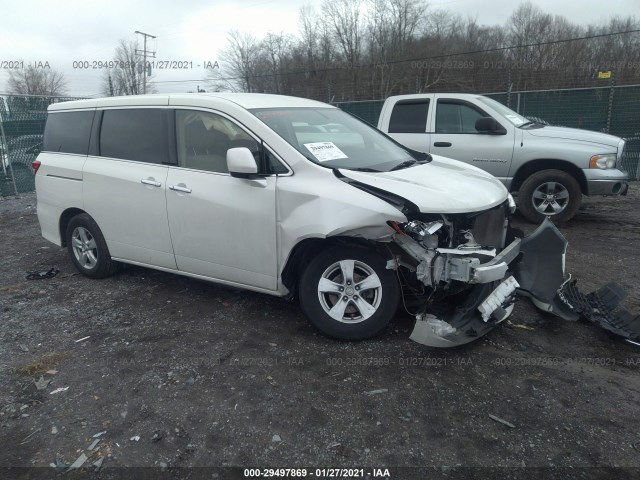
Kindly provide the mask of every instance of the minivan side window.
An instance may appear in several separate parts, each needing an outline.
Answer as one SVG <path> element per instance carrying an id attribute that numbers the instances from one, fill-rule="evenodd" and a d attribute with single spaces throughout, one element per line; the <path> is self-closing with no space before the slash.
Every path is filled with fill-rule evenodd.
<path id="1" fill-rule="evenodd" d="M 429 99 L 422 99 L 418 100 L 414 100 L 400 101 L 394 105 L 391 115 L 388 129 L 389 133 L 425 133 L 429 104 Z"/>
<path id="2" fill-rule="evenodd" d="M 104 110 L 100 134 L 100 156 L 135 161 L 160 164 L 169 162 L 168 131 L 167 118 L 163 109 L 143 108 L 129 108 L 123 109 Z"/>
<path id="3" fill-rule="evenodd" d="M 451 133 L 455 134 L 468 133 L 478 133 L 475 127 L 475 121 L 479 118 L 487 116 L 484 112 L 471 106 L 465 102 L 457 102 L 449 100 L 438 100 L 436 115 L 436 122 L 435 129 L 436 133 Z"/>
<path id="4" fill-rule="evenodd" d="M 260 157 L 260 144 L 236 124 L 224 117 L 213 113 L 191 110 L 176 110 L 176 131 L 178 162 L 180 167 L 219 173 L 228 173 L 226 157 L 228 148 L 246 147 L 251 151 L 258 166 Z"/>
<path id="5" fill-rule="evenodd" d="M 87 155 L 92 124 L 95 111 L 58 112 L 52 112 L 48 114 L 44 133 L 43 146 L 42 150 L 49 152 L 56 152 Z"/>

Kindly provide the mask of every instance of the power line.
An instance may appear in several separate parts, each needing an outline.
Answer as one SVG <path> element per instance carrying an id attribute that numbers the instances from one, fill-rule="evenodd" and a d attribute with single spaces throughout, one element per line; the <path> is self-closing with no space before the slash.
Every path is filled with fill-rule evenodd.
<path id="1" fill-rule="evenodd" d="M 515 49 L 535 47 L 565 43 L 576 41 L 587 40 L 635 33 L 639 33 L 640 29 L 634 29 L 625 31 L 591 35 L 566 39 L 511 46 L 488 48 L 490 49 L 468 51 L 434 55 L 415 58 L 388 61 L 383 63 L 386 65 L 405 63 L 452 57 L 485 53 L 490 53 Z M 250 75 L 248 76 L 252 78 L 266 78 L 271 77 L 313 73 L 339 71 L 344 69 L 345 66 L 316 69 L 309 69 L 293 71 L 281 73 L 273 73 Z M 189 83 L 203 80 L 203 78 L 190 80 L 175 80 L 155 81 L 156 84 L 175 83 Z M 380 63 L 369 63 L 356 65 L 350 68 L 356 69 L 380 66 Z M 215 79 L 223 81 L 244 79 L 247 76 L 226 77 L 222 77 Z"/>

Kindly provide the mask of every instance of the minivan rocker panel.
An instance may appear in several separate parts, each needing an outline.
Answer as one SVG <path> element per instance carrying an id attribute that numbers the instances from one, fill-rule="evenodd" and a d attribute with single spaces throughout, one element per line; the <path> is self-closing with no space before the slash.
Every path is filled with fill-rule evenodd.
<path id="1" fill-rule="evenodd" d="M 417 313 L 412 339 L 428 346 L 449 347 L 467 343 L 485 334 L 510 316 L 517 292 L 530 296 L 539 308 L 567 319 L 591 315 L 587 307 L 573 308 L 570 293 L 577 291 L 563 268 L 567 242 L 548 219 L 528 238 L 509 226 L 516 204 L 501 182 L 478 168 L 453 160 L 410 150 L 337 108 L 311 100 L 264 94 L 185 94 L 140 96 L 59 103 L 50 106 L 43 146 L 36 171 L 37 211 L 43 237 L 67 249 L 76 268 L 87 277 L 100 278 L 116 273 L 121 263 L 134 264 L 280 296 L 298 297 L 303 312 L 316 327 L 329 336 L 349 341 L 372 337 L 384 329 L 401 304 Z M 632 328 L 615 333 L 634 339 L 638 334 Z"/>

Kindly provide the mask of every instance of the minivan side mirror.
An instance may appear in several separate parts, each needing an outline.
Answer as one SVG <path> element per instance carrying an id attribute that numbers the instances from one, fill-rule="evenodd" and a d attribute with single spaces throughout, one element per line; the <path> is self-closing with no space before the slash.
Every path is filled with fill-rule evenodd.
<path id="1" fill-rule="evenodd" d="M 249 149 L 245 147 L 234 148 L 228 149 L 226 158 L 228 171 L 232 177 L 243 178 L 249 178 L 258 174 L 258 168 L 253 155 Z"/>
<path id="2" fill-rule="evenodd" d="M 475 129 L 480 133 L 498 135 L 503 135 L 507 133 L 505 129 L 492 117 L 481 117 L 476 120 L 475 125 Z"/>

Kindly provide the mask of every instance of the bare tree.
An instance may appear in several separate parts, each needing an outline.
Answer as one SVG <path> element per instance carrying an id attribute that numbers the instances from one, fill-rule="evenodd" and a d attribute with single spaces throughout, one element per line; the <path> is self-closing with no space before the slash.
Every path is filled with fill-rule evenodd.
<path id="1" fill-rule="evenodd" d="M 25 69 L 9 70 L 8 88 L 9 94 L 24 95 L 33 95 L 56 96 L 64 95 L 67 90 L 67 83 L 63 74 L 56 70 L 48 68 L 40 68 L 33 66 L 27 66 Z"/>
<path id="2" fill-rule="evenodd" d="M 299 9 L 299 30 L 301 38 L 301 47 L 304 53 L 307 67 L 312 71 L 318 52 L 318 37 L 319 35 L 318 22 L 315 18 L 315 9 L 309 5 L 305 5 Z"/>
<path id="3" fill-rule="evenodd" d="M 211 88 L 222 90 L 226 90 L 252 92 L 256 90 L 256 84 L 255 80 L 260 53 L 260 43 L 257 38 L 250 34 L 241 32 L 237 30 L 233 30 L 228 33 L 228 45 L 220 52 L 221 64 L 221 69 L 209 73 L 207 81 Z"/>
<path id="4" fill-rule="evenodd" d="M 407 72 L 406 66 L 393 64 L 389 62 L 402 59 L 412 44 L 420 26 L 425 24 L 428 5 L 422 0 L 369 0 L 368 11 L 368 36 L 369 54 L 373 68 L 370 75 L 371 86 L 375 89 L 381 98 L 388 96 L 389 92 L 397 85 Z"/>
<path id="5" fill-rule="evenodd" d="M 143 63 L 143 59 L 135 53 L 139 46 L 137 41 L 132 41 L 120 40 L 118 45 L 115 50 L 113 60 L 116 64 L 114 68 L 105 71 L 102 81 L 102 93 L 106 96 L 136 95 L 144 93 L 143 85 L 144 81 L 143 68 L 147 68 Z M 151 93 L 156 92 L 152 84 L 152 75 L 146 75 L 146 92 Z"/>
<path id="6" fill-rule="evenodd" d="M 531 3 L 520 3 L 505 23 L 500 25 L 482 25 L 474 18 L 429 8 L 426 0 L 324 0 L 318 12 L 308 5 L 300 8 L 297 38 L 271 33 L 259 39 L 236 31 L 229 33 L 229 43 L 222 53 L 222 72 L 218 68 L 210 74 L 210 86 L 217 90 L 236 90 L 300 95 L 327 101 L 342 101 L 381 99 L 394 94 L 435 91 L 509 92 L 528 89 L 583 87 L 606 84 L 596 76 L 598 71 L 612 70 L 610 83 L 640 84 L 640 70 L 635 67 L 640 61 L 640 34 L 610 35 L 605 34 L 638 29 L 639 21 L 633 17 L 609 19 L 605 22 L 584 27 L 560 16 L 550 15 Z M 599 34 L 605 37 L 567 41 L 569 39 Z"/>
<path id="7" fill-rule="evenodd" d="M 351 83 L 351 97 L 356 98 L 359 84 L 359 67 L 361 63 L 363 50 L 363 37 L 365 33 L 364 5 L 363 0 L 325 0 L 322 5 L 322 12 L 326 27 L 336 43 L 344 61 L 346 69 L 351 71 L 350 79 Z"/>
<path id="8" fill-rule="evenodd" d="M 271 73 L 269 78 L 271 87 L 269 91 L 277 94 L 282 93 L 283 83 L 284 79 L 282 77 L 283 67 L 290 53 L 292 42 L 290 36 L 283 33 L 277 34 L 269 32 L 261 44 L 260 63 L 266 63 L 265 70 Z"/>

